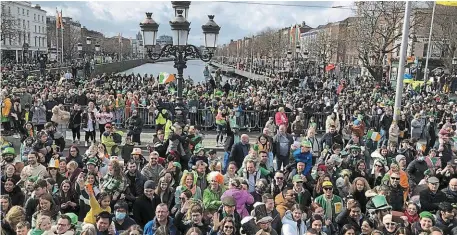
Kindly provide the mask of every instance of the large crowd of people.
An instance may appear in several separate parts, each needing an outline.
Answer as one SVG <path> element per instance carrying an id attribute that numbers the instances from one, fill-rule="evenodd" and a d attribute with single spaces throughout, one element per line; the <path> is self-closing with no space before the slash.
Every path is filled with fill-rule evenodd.
<path id="1" fill-rule="evenodd" d="M 129 75 L 113 74 L 87 77 L 65 76 L 70 70 L 58 75 L 48 74 L 24 80 L 14 71 L 4 71 L 2 84 L 1 191 L 1 233 L 7 235 L 75 234 L 94 235 L 170 235 L 184 234 L 189 235 L 388 235 L 457 234 L 457 163 L 454 144 L 457 116 L 457 105 L 453 100 L 453 85 L 439 81 L 454 81 L 444 74 L 427 86 L 405 86 L 400 120 L 393 120 L 394 89 L 388 83 L 368 78 L 344 79 L 333 76 L 311 76 L 301 79 L 258 81 L 242 78 L 223 79 L 220 70 L 203 82 L 186 81 L 184 88 L 185 122 L 177 122 L 182 110 L 175 109 L 176 87 L 173 83 L 159 84 L 158 77 L 151 75 Z M 191 114 L 200 109 L 209 109 L 217 134 L 216 146 L 204 146 L 201 125 Z M 240 132 L 248 110 L 261 122 L 261 133 L 254 138 Z M 139 113 L 142 109 L 154 116 L 155 135 L 151 141 L 142 136 L 145 120 Z M 65 130 L 71 130 L 73 144 L 66 147 Z M 317 120 L 313 113 L 325 114 L 324 120 Z M 148 155 L 141 149 L 142 143 L 148 143 Z M 14 146 L 12 139 L 20 139 L 20 146 Z M 80 151 L 83 144 L 88 147 L 87 151 Z M 85 131 L 85 138 L 81 140 L 81 131 Z"/>

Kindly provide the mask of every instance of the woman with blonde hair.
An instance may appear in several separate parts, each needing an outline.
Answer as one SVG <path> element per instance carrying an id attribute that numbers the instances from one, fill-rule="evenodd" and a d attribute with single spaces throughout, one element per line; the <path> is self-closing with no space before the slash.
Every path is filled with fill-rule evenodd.
<path id="1" fill-rule="evenodd" d="M 349 191 L 350 196 L 354 199 L 360 203 L 362 213 L 366 213 L 366 204 L 369 200 L 370 199 L 366 197 L 365 192 L 371 189 L 369 184 L 367 180 L 362 177 L 358 177 L 354 179 L 350 188 Z"/>
<path id="2" fill-rule="evenodd" d="M 5 231 L 5 235 L 8 231 L 11 231 L 11 235 L 15 233 L 12 231 L 16 231 L 16 225 L 21 222 L 26 221 L 26 213 L 24 208 L 20 206 L 13 206 L 8 212 L 2 222 L 1 221 L 2 235 Z"/>
<path id="3" fill-rule="evenodd" d="M 196 185 L 197 178 L 195 170 L 190 172 L 186 170 L 183 173 L 180 183 L 180 186 L 177 187 L 175 193 L 175 205 L 179 207 L 181 203 L 180 198 L 179 198 L 181 194 L 185 189 L 189 189 L 192 193 L 192 198 L 200 200 L 202 200 L 202 193 L 200 187 Z"/>

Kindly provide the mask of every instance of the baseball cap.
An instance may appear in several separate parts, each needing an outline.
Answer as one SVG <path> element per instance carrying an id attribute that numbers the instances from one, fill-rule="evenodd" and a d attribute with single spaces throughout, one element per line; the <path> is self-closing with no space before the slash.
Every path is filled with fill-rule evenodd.
<path id="1" fill-rule="evenodd" d="M 301 176 L 299 175 L 295 175 L 294 177 L 293 175 L 293 180 L 291 180 L 295 183 L 300 182 L 304 182 Z"/>
<path id="2" fill-rule="evenodd" d="M 322 183 L 322 187 L 333 187 L 333 184 L 329 181 L 325 181 Z"/>
<path id="3" fill-rule="evenodd" d="M 439 183 L 439 179 L 438 178 L 433 176 L 433 177 L 428 178 L 427 182 L 430 183 L 434 184 L 435 183 Z"/>
<path id="4" fill-rule="evenodd" d="M 226 206 L 236 206 L 236 201 L 233 196 L 226 196 L 228 197 L 224 197 L 222 200 L 222 204 Z"/>
<path id="5" fill-rule="evenodd" d="M 111 128 L 113 126 L 109 123 L 108 122 L 105 126 L 105 128 Z"/>

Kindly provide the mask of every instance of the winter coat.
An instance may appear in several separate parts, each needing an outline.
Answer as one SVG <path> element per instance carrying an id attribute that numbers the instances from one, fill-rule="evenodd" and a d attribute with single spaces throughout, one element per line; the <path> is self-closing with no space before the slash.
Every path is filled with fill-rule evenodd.
<path id="1" fill-rule="evenodd" d="M 222 204 L 221 197 L 225 191 L 225 187 L 223 186 L 219 186 L 219 188 L 216 192 L 210 189 L 210 187 L 206 188 L 203 193 L 203 203 L 204 209 L 212 209 L 217 210 Z"/>
<path id="2" fill-rule="evenodd" d="M 157 221 L 155 217 L 154 219 L 148 222 L 144 227 L 144 235 L 154 235 L 159 227 L 159 223 Z M 168 218 L 168 226 L 167 224 L 169 235 L 179 235 L 181 234 L 179 230 L 178 231 L 175 225 L 174 226 L 174 222 L 173 218 L 169 217 Z"/>
<path id="3" fill-rule="evenodd" d="M 141 173 L 147 180 L 151 180 L 157 183 L 159 182 L 160 174 L 160 173 L 164 168 L 162 165 L 158 164 L 154 165 L 156 166 L 151 166 L 150 164 L 146 164 L 141 171 Z"/>
<path id="4" fill-rule="evenodd" d="M 36 106 L 32 107 L 31 112 L 33 112 L 32 121 L 33 125 L 44 125 L 46 122 L 46 109 L 44 105 L 40 106 Z"/>
<path id="5" fill-rule="evenodd" d="M 420 139 L 422 131 L 422 125 L 420 120 L 415 118 L 411 121 L 411 138 L 413 138 Z"/>
<path id="6" fill-rule="evenodd" d="M 310 174 L 313 166 L 312 161 L 313 157 L 311 152 L 302 153 L 300 148 L 298 149 L 297 149 L 293 152 L 293 156 L 296 162 L 301 162 L 305 163 L 305 168 L 303 172 L 304 175 Z"/>
<path id="7" fill-rule="evenodd" d="M 147 197 L 143 194 L 136 199 L 133 205 L 133 218 L 137 223 L 139 225 L 142 227 L 146 225 L 149 221 L 153 220 L 155 216 L 155 212 L 157 204 L 155 203 L 158 196 L 155 193 L 152 200 Z M 145 208 L 149 208 L 150 209 L 145 209 Z"/>
<path id="8" fill-rule="evenodd" d="M 52 121 L 58 124 L 63 124 L 67 123 L 70 119 L 70 113 L 66 111 L 60 109 L 60 106 L 54 106 L 52 109 L 52 116 L 51 121 Z"/>
<path id="9" fill-rule="evenodd" d="M 353 218 L 349 216 L 350 211 L 348 209 L 344 209 L 343 212 L 338 215 L 335 219 L 335 221 L 339 226 L 341 229 L 345 224 L 349 224 L 353 226 L 354 226 L 356 234 L 359 234 L 361 231 L 361 225 L 364 218 L 364 217 L 362 214 L 360 217 L 358 221 L 357 221 Z"/>
<path id="10" fill-rule="evenodd" d="M 80 110 L 73 110 L 70 114 L 69 125 L 68 123 L 68 128 L 73 128 L 77 127 L 81 125 L 82 115 L 82 111 Z"/>
<path id="11" fill-rule="evenodd" d="M 453 191 L 448 187 L 444 188 L 446 189 L 442 189 L 442 191 L 446 196 L 447 200 L 446 201 L 452 204 L 456 204 L 457 202 L 457 191 Z"/>
<path id="12" fill-rule="evenodd" d="M 307 229 L 305 225 L 305 222 L 302 220 L 299 221 L 299 225 L 295 220 L 294 222 L 293 216 L 291 211 L 287 211 L 282 219 L 282 224 L 283 224 L 282 228 L 281 235 L 302 235 L 306 233 Z"/>
<path id="13" fill-rule="evenodd" d="M 284 125 L 287 126 L 288 124 L 288 118 L 286 114 L 285 113 L 277 112 L 276 111 L 275 118 L 275 122 L 276 126 Z"/>
<path id="14" fill-rule="evenodd" d="M 19 186 L 15 186 L 11 192 L 6 192 L 4 188 L 4 184 L 2 180 L 2 185 L 1 189 L 2 195 L 4 194 L 8 195 L 11 201 L 11 206 L 23 206 L 25 202 L 25 196 L 20 187 Z"/>
<path id="15" fill-rule="evenodd" d="M 244 218 L 244 217 L 249 215 L 248 210 L 247 212 L 246 206 L 254 203 L 254 199 L 252 195 L 247 191 L 246 190 L 234 189 L 229 189 L 222 194 L 221 200 L 226 197 L 229 196 L 233 196 L 236 202 L 236 210 L 241 217 Z"/>
<path id="16" fill-rule="evenodd" d="M 420 180 L 424 178 L 424 173 L 428 168 L 428 166 L 425 160 L 424 161 L 420 161 L 416 159 L 417 160 L 413 160 L 408 166 L 406 171 L 407 171 L 410 180 L 417 184 L 419 184 Z"/>
<path id="17" fill-rule="evenodd" d="M 436 191 L 438 192 L 434 193 L 433 194 L 431 190 L 427 188 L 419 193 L 420 197 L 420 203 L 422 212 L 423 211 L 428 211 L 434 213 L 439 210 L 439 206 L 440 202 L 446 201 L 446 195 L 441 191 Z"/>
<path id="18" fill-rule="evenodd" d="M 137 135 L 141 134 L 143 125 L 143 120 L 137 115 L 138 116 L 133 116 L 128 119 L 127 122 L 128 129 L 131 134 L 133 134 Z"/>

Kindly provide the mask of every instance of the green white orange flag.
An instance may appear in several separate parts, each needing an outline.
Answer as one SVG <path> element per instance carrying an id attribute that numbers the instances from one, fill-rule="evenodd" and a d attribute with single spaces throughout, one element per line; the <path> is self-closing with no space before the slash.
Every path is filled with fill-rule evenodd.
<path id="1" fill-rule="evenodd" d="M 457 1 L 437 1 L 435 2 L 439 5 L 452 6 L 457 6 Z"/>
<path id="2" fill-rule="evenodd" d="M 159 83 L 161 84 L 165 84 L 175 81 L 176 79 L 174 75 L 175 74 L 164 73 L 166 72 L 161 72 L 159 75 Z"/>

